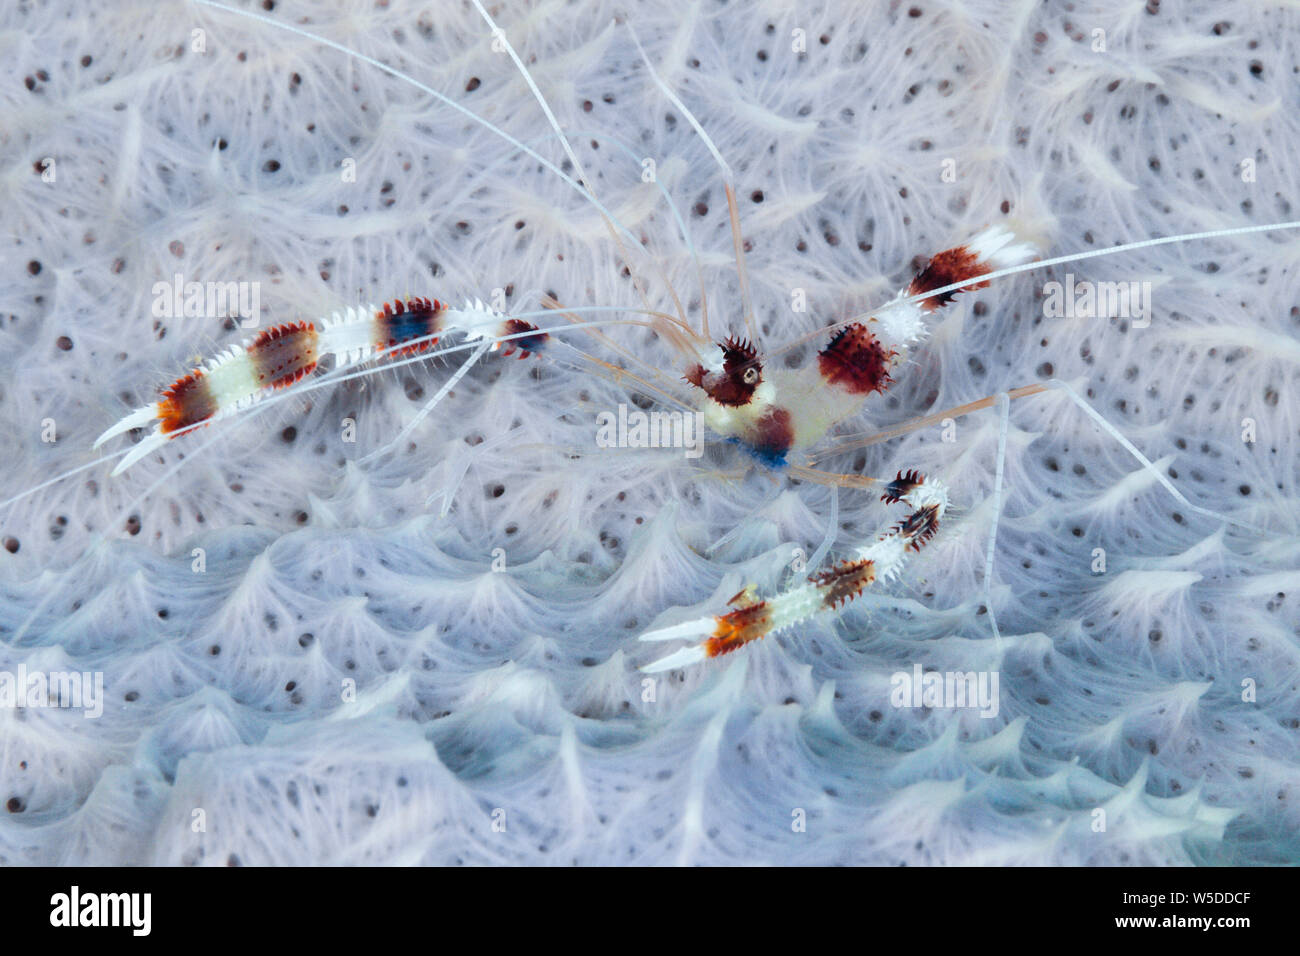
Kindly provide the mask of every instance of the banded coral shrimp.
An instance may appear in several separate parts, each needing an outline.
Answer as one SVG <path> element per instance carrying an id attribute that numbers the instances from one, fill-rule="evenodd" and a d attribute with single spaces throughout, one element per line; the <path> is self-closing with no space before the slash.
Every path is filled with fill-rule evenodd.
<path id="1" fill-rule="evenodd" d="M 145 462 L 111 483 L 73 479 L 27 500 L 19 519 L 59 537 L 8 529 L 28 570 L 49 567 L 45 595 L 15 586 L 5 626 L 15 646 L 96 659 L 127 632 L 141 645 L 109 683 L 124 737 L 147 726 L 169 786 L 186 746 L 179 731 L 199 714 L 234 713 L 222 726 L 229 754 L 191 772 L 211 782 L 255 738 L 246 710 L 284 717 L 337 711 L 339 679 L 353 675 L 364 694 L 391 687 L 399 712 L 429 719 L 439 759 L 457 773 L 458 793 L 499 797 L 553 771 L 586 791 L 588 805 L 631 815 L 650 847 L 637 858 L 714 859 L 761 854 L 789 840 L 790 809 L 816 801 L 813 812 L 850 858 L 959 858 L 998 833 L 1003 855 L 1041 851 L 1038 837 L 997 811 L 1057 772 L 1088 796 L 1050 791 L 1036 820 L 1082 815 L 1121 786 L 1142 782 L 1127 814 L 1137 830 L 1068 844 L 1064 853 L 1179 855 L 1187 851 L 1155 838 L 1143 826 L 1158 816 L 1197 836 L 1223 828 L 1217 812 L 1200 801 L 1166 802 L 1195 779 L 1198 757 L 1174 754 L 1151 761 L 1149 743 L 1166 743 L 1171 708 L 1180 722 L 1220 719 L 1203 716 L 1188 695 L 1197 675 L 1236 673 L 1241 650 L 1201 620 L 1196 585 L 1227 579 L 1208 602 L 1240 590 L 1248 606 L 1256 583 L 1230 583 L 1254 566 L 1284 567 L 1285 554 L 1242 556 L 1239 534 L 1174 502 L 1110 435 L 1094 439 L 1091 420 L 1061 393 L 1011 411 L 994 602 L 1007 636 L 996 652 L 982 611 L 1000 416 L 955 419 L 955 443 L 941 438 L 942 420 L 889 446 L 845 451 L 823 463 L 831 471 L 889 477 L 907 468 L 959 475 L 956 499 L 976 506 L 892 594 L 867 595 L 839 620 L 815 622 L 728 660 L 727 670 L 677 676 L 648 701 L 626 655 L 653 660 L 634 640 L 678 605 L 714 613 L 746 581 L 781 588 L 797 541 L 811 570 L 886 521 L 873 493 L 684 477 L 680 458 L 621 451 L 594 455 L 592 411 L 636 403 L 628 385 L 549 373 L 539 363 L 473 368 L 418 432 L 417 448 L 367 467 L 333 460 L 371 454 L 400 433 L 445 373 L 364 390 L 359 378 L 264 428 L 278 412 L 212 427 L 216 444 L 153 493 L 132 527 L 153 543 L 148 557 L 137 549 L 76 550 L 176 461 L 137 476 Z M 189 136 L 187 160 L 161 173 L 144 108 L 125 100 L 119 166 L 152 177 L 103 187 L 150 225 L 132 254 L 107 256 L 102 274 L 39 259 L 63 315 L 94 314 L 107 298 L 126 321 L 150 325 L 150 293 L 169 255 L 193 275 L 270 276 L 262 292 L 278 323 L 325 314 L 378 296 L 553 292 L 568 308 L 588 303 L 638 303 L 624 264 L 662 297 L 638 250 L 624 259 L 598 216 L 569 197 L 559 217 L 552 173 L 503 157 L 501 145 L 460 118 L 430 117 L 427 100 L 399 87 L 370 96 L 379 79 L 304 44 L 238 58 L 261 35 L 215 17 L 199 20 L 221 64 L 164 65 L 157 125 L 169 147 Z M 1069 181 L 1021 183 L 1006 153 L 1000 161 L 980 158 L 990 122 L 1012 143 L 1023 135 L 999 115 L 987 87 L 1010 84 L 1023 111 L 1033 84 L 1006 60 L 991 28 L 952 12 L 883 11 L 859 24 L 828 8 L 808 25 L 806 58 L 834 56 L 833 77 L 793 68 L 795 82 L 764 81 L 796 25 L 728 10 L 682 18 L 638 10 L 637 33 L 726 156 L 756 156 L 737 168 L 758 327 L 772 343 L 825 331 L 829 322 L 876 305 L 913 272 L 906 260 L 968 240 L 1005 203 L 1029 218 L 1055 216 L 1052 249 L 1105 225 L 1118 239 L 1191 231 L 1207 224 L 1191 171 L 1185 182 L 1163 146 L 1156 167 L 1083 152 L 1084 175 L 1168 183 L 1183 205 L 1151 210 L 1139 222 L 1086 214 Z M 941 322 L 878 407 L 887 425 L 1051 376 L 1119 389 L 1125 408 L 1103 408 L 1134 439 L 1170 448 L 1153 425 L 1162 388 L 1142 377 L 1144 364 L 1173 353 L 1192 379 L 1215 359 L 1182 343 L 1226 335 L 1196 299 L 1207 274 L 1176 258 L 1145 260 L 1138 275 L 1167 273 L 1178 319 L 1149 342 L 1115 322 L 1106 331 L 1047 322 L 1024 279 L 990 286 Z M 715 315 L 733 313 L 740 286 L 725 277 L 733 266 L 716 167 L 680 112 L 668 107 L 620 29 L 595 15 L 557 39 L 540 25 L 505 23 L 520 50 L 543 49 L 531 66 L 552 102 L 614 126 L 635 150 L 657 159 L 655 180 L 685 199 Z M 129 335 L 113 324 L 62 330 L 74 347 L 55 351 L 84 363 L 65 383 L 30 361 L 9 391 L 14 441 L 53 471 L 81 463 L 95 436 L 145 396 L 141 389 L 175 378 L 196 341 L 174 323 Z M 479 110 L 536 124 L 535 105 L 470 8 L 438 13 L 416 58 L 406 13 L 383 13 L 372 41 L 386 55 L 412 58 L 459 97 L 476 97 Z M 695 267 L 641 173 L 614 147 L 614 135 L 572 135 L 607 206 L 653 238 L 654 253 L 680 291 L 693 287 Z M 916 713 L 888 707 L 889 673 L 915 662 L 1009 671 L 997 735 L 959 712 Z M 358 107 L 299 124 L 307 158 L 287 161 L 253 145 L 268 141 L 254 110 L 239 133 L 214 128 L 193 105 L 217 76 L 236 87 L 235 103 L 262 103 L 271 112 L 324 88 Z M 1290 480 L 1241 449 L 1240 417 L 1264 421 L 1266 434 L 1287 435 L 1285 408 L 1241 378 L 1215 379 L 1212 401 L 1239 417 L 1207 434 L 1205 457 L 1241 455 L 1254 490 Z M 71 782 L 34 789 L 24 805 L 56 820 L 81 803 L 104 758 L 86 755 Z M 1257 300 L 1232 308 L 1242 330 L 1247 316 L 1281 315 L 1294 273 L 1275 268 L 1267 285 L 1211 280 Z M 546 68 L 548 42 L 628 64 L 588 84 Z M 921 40 L 965 44 L 950 78 L 903 84 L 923 71 L 905 52 Z M 1244 263 L 1279 256 L 1276 240 L 1236 239 L 1214 275 L 1251 273 Z M 1047 160 L 1063 99 L 1037 108 L 1043 125 L 1026 124 L 1025 150 Z M 749 791 L 746 831 L 713 817 L 700 796 Z M 357 165 L 373 195 L 341 181 L 336 167 L 359 145 L 342 126 L 371 120 Z M 1169 109 L 1140 89 L 1086 127 L 1129 121 L 1147 104 L 1153 117 Z M 1255 652 L 1287 660 L 1276 611 L 1250 607 L 1263 638 Z M 863 824 L 897 820 L 921 796 L 907 840 L 889 843 L 862 835 Z M 675 356 L 631 327 L 606 332 L 676 374 Z M 188 548 L 180 561 L 157 558 L 221 520 L 196 578 Z M 738 785 L 760 752 L 766 766 L 791 769 L 790 779 L 754 789 Z M 1080 62 L 1074 81 L 1106 103 L 1110 66 Z M 105 370 L 99 363 L 120 341 L 171 342 Z M 971 175 L 946 184 L 942 162 L 923 174 L 911 157 L 956 152 L 956 166 Z M 1285 351 L 1256 359 L 1252 379 L 1285 382 Z M 153 187 L 189 213 L 175 221 L 147 216 Z M 966 799 L 954 767 L 981 778 L 1010 778 Z M 1280 521 L 1277 498 L 1247 503 L 1253 524 Z M 348 418 L 369 439 L 354 455 L 336 439 Z M 1210 203 L 1212 225 L 1238 225 L 1236 205 Z M 29 425 L 53 417 L 59 438 L 49 448 Z M 482 157 L 468 182 L 436 172 Z M 792 743 L 813 739 L 819 756 L 799 766 Z M 534 777 L 509 767 L 537 745 Z M 1110 555 L 1108 575 L 1093 578 L 1094 547 Z M 942 812 L 963 803 L 976 817 L 955 823 Z M 865 102 L 889 103 L 888 119 L 866 116 Z M 483 263 L 510 263 L 509 275 L 483 277 Z M 239 210 L 233 222 L 206 222 L 220 206 Z M 449 228 L 429 238 L 427 222 L 436 209 Z M 459 847 L 487 852 L 471 825 Z M 755 51 L 742 61 L 716 55 L 720 46 Z M 1102 351 L 1154 352 L 1123 364 Z M 792 289 L 804 290 L 809 312 L 791 310 Z M 506 574 L 492 574 L 492 548 L 502 548 Z M 451 523 L 424 514 L 432 495 Z M 520 138 L 552 149 L 549 131 Z M 734 468 L 734 459 L 711 457 L 706 468 Z M 682 795 L 654 808 L 653 793 Z M 205 686 L 229 698 L 198 700 Z"/>

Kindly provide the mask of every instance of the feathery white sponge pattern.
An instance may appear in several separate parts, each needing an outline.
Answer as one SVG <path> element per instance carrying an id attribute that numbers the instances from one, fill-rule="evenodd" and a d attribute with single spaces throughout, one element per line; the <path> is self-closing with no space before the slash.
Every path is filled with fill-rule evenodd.
<path id="1" fill-rule="evenodd" d="M 873 495 L 742 473 L 735 448 L 715 442 L 699 462 L 672 449 L 598 448 L 596 415 L 685 395 L 677 353 L 639 325 L 565 334 L 546 361 L 477 364 L 400 448 L 369 462 L 452 374 L 439 360 L 387 370 L 207 428 L 111 481 L 100 463 L 0 510 L 0 672 L 102 672 L 103 716 L 68 708 L 0 709 L 0 863 L 424 862 L 1165 863 L 1293 862 L 1300 853 L 1297 460 L 1300 299 L 1295 235 L 1254 235 L 1098 259 L 1009 279 L 957 298 L 848 432 L 868 432 L 1052 376 L 1070 382 L 1197 503 L 1264 529 L 1245 532 L 1184 508 L 1060 392 L 1012 402 L 991 599 L 1004 639 L 991 639 L 984 573 L 999 420 L 990 409 L 822 462 L 826 469 L 881 476 L 915 467 L 951 489 L 950 522 L 898 580 L 813 623 L 646 687 L 639 632 L 714 613 L 747 580 L 769 592 L 864 543 L 886 513 Z M 565 305 L 676 311 L 669 282 L 698 328 L 703 280 L 714 338 L 743 333 L 722 178 L 707 150 L 649 77 L 612 3 L 591 0 L 556 20 L 513 5 L 499 17 L 573 141 L 592 188 L 644 246 L 611 232 L 576 191 L 484 129 L 385 73 L 273 28 L 196 5 L 3 5 L 0 28 L 16 37 L 0 87 L 6 252 L 0 272 L 0 439 L 8 453 L 0 500 L 95 459 L 93 438 L 187 368 L 245 338 L 236 317 L 155 313 L 156 282 L 257 282 L 264 327 L 409 294 L 535 310 L 546 292 Z M 880 307 L 931 256 L 1006 218 L 1046 255 L 1189 231 L 1297 218 L 1296 12 L 1207 1 L 1082 12 L 1046 3 L 1012 21 L 996 0 L 918 0 L 906 5 L 818 2 L 783 13 L 665 1 L 626 11 L 650 57 L 734 168 L 756 314 L 766 351 L 811 335 L 771 364 L 814 361 L 826 324 Z M 269 17 L 323 34 L 409 72 L 563 165 L 542 113 L 472 7 L 277 2 Z M 907 705 L 894 692 L 914 669 L 999 674 L 998 712 Z M 1148 315 L 1047 315 L 1047 284 L 1138 282 Z M 634 371 L 659 392 L 591 365 L 564 342 Z"/>

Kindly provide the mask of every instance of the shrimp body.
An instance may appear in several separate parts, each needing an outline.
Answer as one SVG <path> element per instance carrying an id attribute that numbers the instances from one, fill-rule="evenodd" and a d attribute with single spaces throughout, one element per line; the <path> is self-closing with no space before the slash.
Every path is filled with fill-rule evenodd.
<path id="1" fill-rule="evenodd" d="M 706 424 L 717 434 L 744 446 L 756 459 L 771 466 L 785 464 L 789 452 L 814 447 L 837 424 L 860 413 L 871 394 L 885 391 L 893 381 L 892 372 L 928 334 L 927 317 L 952 300 L 956 292 L 918 299 L 929 291 L 972 280 L 959 291 L 984 287 L 979 276 L 1032 260 L 1038 251 L 1004 225 L 987 228 L 964 245 L 936 254 L 900 294 L 866 324 L 856 322 L 838 330 L 818 355 L 817 361 L 796 369 L 765 370 L 756 349 L 747 342 L 730 339 L 717 345 L 722 355 L 706 365 L 703 361 L 688 370 L 686 380 L 704 392 L 703 411 Z"/>

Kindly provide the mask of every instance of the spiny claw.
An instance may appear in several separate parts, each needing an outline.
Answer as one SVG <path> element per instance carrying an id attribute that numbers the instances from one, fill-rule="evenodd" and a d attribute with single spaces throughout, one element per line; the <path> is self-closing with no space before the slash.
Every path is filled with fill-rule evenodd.
<path id="1" fill-rule="evenodd" d="M 769 598 L 761 598 L 753 584 L 744 588 L 727 602 L 733 609 L 719 616 L 702 618 L 651 631 L 641 636 L 642 641 L 692 639 L 693 643 L 640 669 L 650 674 L 676 668 L 733 652 L 748 644 L 801 623 L 821 613 L 835 610 L 853 600 L 875 582 L 888 582 L 898 577 L 911 552 L 918 552 L 937 532 L 948 505 L 947 488 L 943 483 L 911 470 L 899 474 L 888 486 L 883 500 L 911 505 L 911 513 L 847 559 L 810 575 L 805 581 Z"/>
<path id="2" fill-rule="evenodd" d="M 720 616 L 702 618 L 647 633 L 640 638 L 644 641 L 659 641 L 683 638 L 702 639 L 640 669 L 646 672 L 656 672 L 695 663 L 704 659 L 727 654 L 754 640 L 760 639 L 780 627 L 769 602 L 757 599 Z M 752 591 L 748 587 L 740 596 Z"/>
<path id="3" fill-rule="evenodd" d="M 154 403 L 140 408 L 132 412 L 103 432 L 95 441 L 92 448 L 96 449 L 108 440 L 118 435 L 147 424 L 155 420 L 159 417 L 158 405 Z"/>
<path id="4" fill-rule="evenodd" d="M 702 637 L 711 633 L 714 628 L 715 618 L 709 617 L 685 622 L 641 634 L 639 641 L 665 641 L 683 638 Z"/>
<path id="5" fill-rule="evenodd" d="M 705 617 L 650 631 L 639 636 L 641 641 L 664 641 L 680 639 L 690 639 L 699 640 L 712 634 L 716 626 L 717 617 Z M 708 654 L 706 640 L 686 646 L 658 660 L 642 666 L 640 670 L 645 673 L 656 673 L 696 663 L 706 658 Z"/>
<path id="6" fill-rule="evenodd" d="M 697 663 L 708 656 L 703 646 L 697 644 L 684 647 L 667 656 L 649 664 L 641 666 L 640 670 L 645 673 L 657 673 Z"/>
<path id="7" fill-rule="evenodd" d="M 153 432 L 131 448 L 130 452 L 119 462 L 111 472 L 111 476 L 117 476 L 143 458 L 162 447 L 168 440 L 166 435 L 161 432 Z"/>

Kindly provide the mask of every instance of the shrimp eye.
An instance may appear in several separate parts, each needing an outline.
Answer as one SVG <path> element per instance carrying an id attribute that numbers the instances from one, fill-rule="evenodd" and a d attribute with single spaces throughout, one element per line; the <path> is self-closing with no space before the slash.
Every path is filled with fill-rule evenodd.
<path id="1" fill-rule="evenodd" d="M 685 377 L 690 383 L 705 390 L 712 400 L 723 406 L 737 407 L 749 404 L 757 387 L 762 381 L 762 366 L 757 357 L 757 350 L 747 342 L 742 340 L 729 339 L 717 345 L 723 353 L 723 361 L 721 370 L 706 371 L 703 366 L 695 365 L 687 373 Z"/>
<path id="2" fill-rule="evenodd" d="M 734 407 L 746 405 L 752 400 L 755 390 L 762 380 L 762 366 L 757 357 L 757 349 L 747 341 L 729 338 L 724 342 L 718 344 L 723 353 L 723 369 L 716 387 L 710 393 L 712 398 L 720 404 Z"/>

